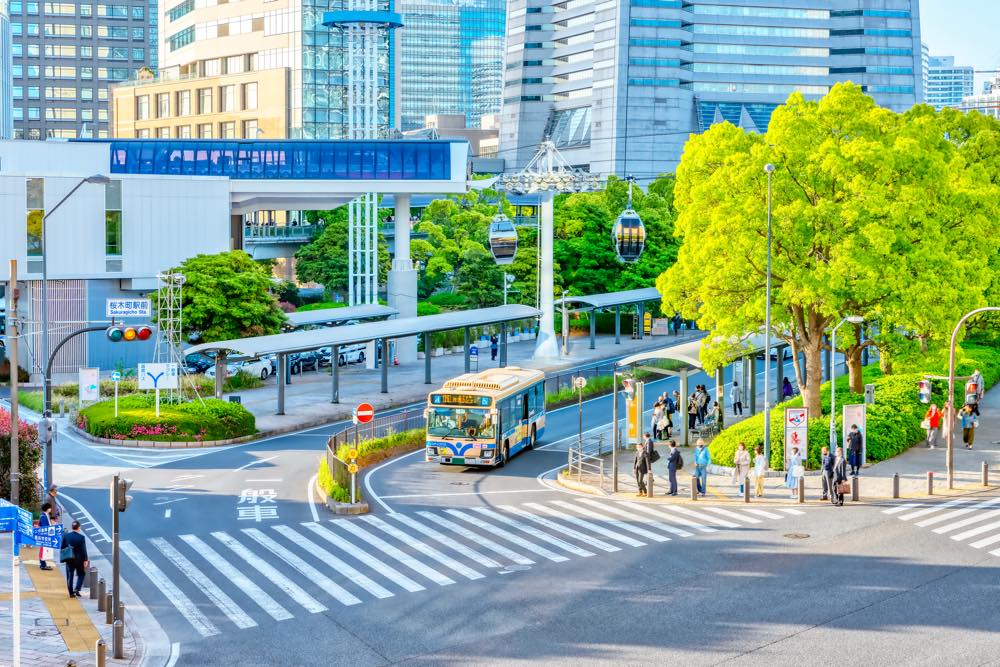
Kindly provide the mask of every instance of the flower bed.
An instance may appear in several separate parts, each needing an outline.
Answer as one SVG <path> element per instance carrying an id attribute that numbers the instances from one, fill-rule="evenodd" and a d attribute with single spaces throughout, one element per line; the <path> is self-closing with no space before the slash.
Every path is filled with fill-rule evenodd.
<path id="1" fill-rule="evenodd" d="M 256 433 L 255 417 L 241 405 L 213 399 L 176 404 L 161 402 L 159 419 L 155 415 L 155 399 L 151 396 L 136 394 L 119 399 L 119 416 L 114 417 L 114 401 L 102 401 L 81 410 L 76 416 L 77 427 L 96 437 L 120 440 L 178 441 L 203 441 L 226 440 Z"/>

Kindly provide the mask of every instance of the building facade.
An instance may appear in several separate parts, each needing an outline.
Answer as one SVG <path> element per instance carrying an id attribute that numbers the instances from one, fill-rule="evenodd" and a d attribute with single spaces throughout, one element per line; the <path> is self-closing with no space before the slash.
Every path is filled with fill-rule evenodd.
<path id="1" fill-rule="evenodd" d="M 459 2 L 440 0 L 400 0 L 400 11 L 404 14 L 405 27 L 400 31 L 401 67 L 401 116 L 400 129 L 405 131 L 422 128 L 425 117 L 432 115 L 463 115 L 467 127 L 478 127 L 482 116 L 499 113 L 503 86 L 502 73 L 506 16 L 506 0 L 463 0 Z"/>
<path id="2" fill-rule="evenodd" d="M 983 92 L 979 94 L 971 95 L 964 98 L 959 108 L 963 111 L 976 111 L 1000 120 L 1000 73 L 993 80 L 985 83 Z"/>
<path id="3" fill-rule="evenodd" d="M 28 139 L 106 137 L 110 135 L 109 112 L 109 85 L 135 77 L 144 68 L 156 66 L 156 0 L 134 0 L 126 4 L 104 4 L 67 0 L 63 2 L 42 2 L 35 0 L 9 0 L 9 8 L 12 37 L 13 111 L 14 137 Z"/>
<path id="4" fill-rule="evenodd" d="M 925 86 L 925 102 L 939 110 L 945 107 L 961 108 L 963 99 L 974 94 L 974 67 L 956 65 L 954 56 L 931 56 L 928 60 L 927 76 Z"/>
<path id="5" fill-rule="evenodd" d="M 725 120 L 750 131 L 766 132 L 772 111 L 795 91 L 814 99 L 822 96 L 838 81 L 854 81 L 886 108 L 903 111 L 922 99 L 922 68 L 918 0 L 733 0 L 726 2 L 691 0 L 572 0 L 556 4 L 549 0 L 511 0 L 508 9 L 507 53 L 499 156 L 512 168 L 521 168 L 533 155 L 539 142 L 550 137 L 571 163 L 594 172 L 650 178 L 675 169 L 688 136 Z"/>
<path id="6" fill-rule="evenodd" d="M 13 120 L 12 115 L 13 105 L 12 52 L 11 30 L 8 12 L 8 0 L 0 0 L 0 139 L 10 139 L 13 134 Z"/>

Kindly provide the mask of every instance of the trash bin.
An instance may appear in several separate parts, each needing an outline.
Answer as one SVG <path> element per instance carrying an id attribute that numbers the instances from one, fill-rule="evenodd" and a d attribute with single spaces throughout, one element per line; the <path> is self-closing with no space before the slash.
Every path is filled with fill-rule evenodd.
<path id="1" fill-rule="evenodd" d="M 241 396 L 237 395 L 230 395 L 228 398 L 229 402 L 240 404 L 242 403 L 242 399 Z"/>

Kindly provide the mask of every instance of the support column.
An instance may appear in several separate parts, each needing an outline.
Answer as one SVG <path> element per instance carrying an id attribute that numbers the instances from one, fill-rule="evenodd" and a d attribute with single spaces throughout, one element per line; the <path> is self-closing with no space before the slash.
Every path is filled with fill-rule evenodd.
<path id="1" fill-rule="evenodd" d="M 615 343 L 616 345 L 620 344 L 620 336 L 621 328 L 620 324 L 621 308 L 620 306 L 615 306 Z"/>
<path id="2" fill-rule="evenodd" d="M 470 331 L 469 327 L 464 327 L 464 372 L 467 373 L 471 372 L 470 345 Z"/>
<path id="3" fill-rule="evenodd" d="M 423 335 L 425 358 L 425 384 L 432 384 L 431 373 L 431 358 L 432 354 L 431 343 L 431 336 L 430 332 L 425 332 Z"/>
<path id="4" fill-rule="evenodd" d="M 388 393 L 388 369 L 391 361 L 388 359 L 389 349 L 389 340 L 384 337 L 381 341 L 381 347 L 383 351 L 383 358 L 381 364 L 381 393 L 385 394 Z"/>
<path id="5" fill-rule="evenodd" d="M 596 317 L 597 313 L 596 308 L 590 311 L 590 342 L 589 349 L 595 349 L 596 345 Z"/>
<path id="6" fill-rule="evenodd" d="M 716 393 L 716 399 L 719 405 L 718 425 L 720 430 L 724 427 L 725 403 L 725 383 L 724 366 L 721 366 L 715 370 Z"/>
<path id="7" fill-rule="evenodd" d="M 644 337 L 644 316 L 645 312 L 643 303 L 639 303 L 641 304 L 637 304 L 638 322 L 638 333 L 637 338 L 641 341 Z"/>
<path id="8" fill-rule="evenodd" d="M 332 379 L 331 398 L 331 403 L 339 403 L 339 359 L 340 345 L 333 345 L 331 351 L 331 375 Z"/>
<path id="9" fill-rule="evenodd" d="M 689 421 L 688 414 L 688 400 L 689 396 L 688 373 L 687 369 L 680 371 L 680 399 L 679 413 L 682 423 L 680 431 L 681 433 L 681 445 L 686 447 L 689 443 L 689 434 L 688 427 Z"/>
<path id="10" fill-rule="evenodd" d="M 398 318 L 417 317 L 417 272 L 414 270 L 410 255 L 410 194 L 395 194 L 394 235 L 395 252 L 388 278 L 388 305 L 399 312 Z M 408 337 L 396 340 L 396 354 L 400 363 L 411 363 L 417 360 L 417 337 Z"/>
<path id="11" fill-rule="evenodd" d="M 215 363 L 215 398 L 222 399 L 226 368 L 226 352 L 220 352 L 216 354 Z M 16 361 L 11 364 L 12 368 L 16 365 Z"/>
<path id="12" fill-rule="evenodd" d="M 775 388 L 775 398 L 770 405 L 774 405 L 782 400 L 782 390 L 784 374 L 784 356 L 787 345 L 779 345 L 776 349 L 776 361 Z"/>
<path id="13" fill-rule="evenodd" d="M 554 280 L 553 257 L 553 193 L 549 191 L 541 192 L 539 207 L 539 244 L 540 248 L 539 267 L 539 308 L 541 312 L 538 335 L 534 355 L 535 359 L 559 359 L 559 346 L 554 329 Z"/>
<path id="14" fill-rule="evenodd" d="M 749 391 L 750 411 L 751 415 L 757 414 L 757 383 L 756 378 L 757 374 L 756 367 L 757 367 L 755 354 L 751 354 L 746 359 L 749 370 Z"/>
<path id="15" fill-rule="evenodd" d="M 277 384 L 277 408 L 276 415 L 285 415 L 285 395 L 286 373 L 288 369 L 287 358 L 286 353 L 279 353 L 277 356 L 278 363 Z"/>
<path id="16" fill-rule="evenodd" d="M 501 335 L 499 355 L 500 359 L 499 367 L 503 368 L 507 366 L 508 338 L 507 322 L 503 322 L 500 324 L 501 330 Z"/>

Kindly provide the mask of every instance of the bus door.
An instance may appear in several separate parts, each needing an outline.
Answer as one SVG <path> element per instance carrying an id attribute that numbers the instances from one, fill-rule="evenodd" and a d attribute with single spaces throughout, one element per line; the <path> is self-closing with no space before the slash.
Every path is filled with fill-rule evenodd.
<path id="1" fill-rule="evenodd" d="M 518 437 L 520 442 L 525 442 L 530 436 L 530 411 L 529 400 L 530 390 L 518 396 L 518 409 L 520 413 L 520 425 Z"/>

